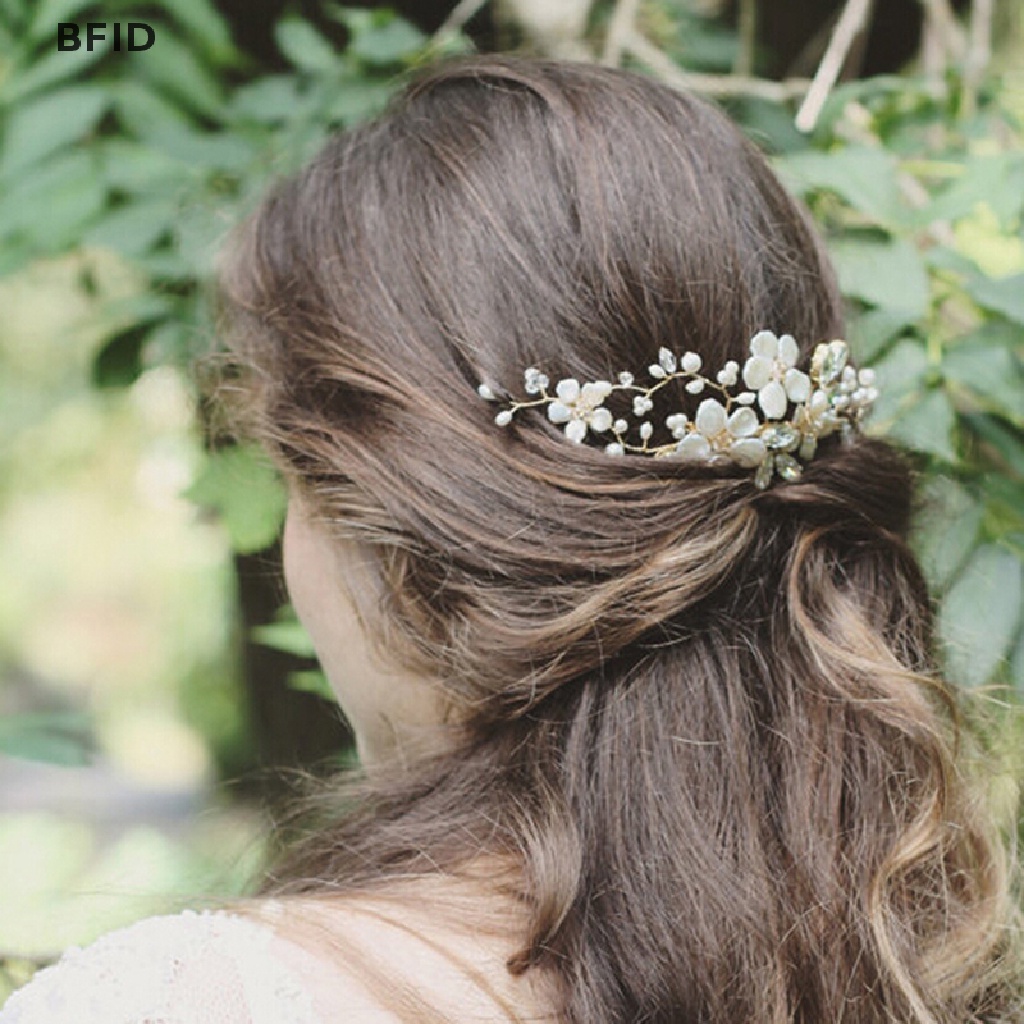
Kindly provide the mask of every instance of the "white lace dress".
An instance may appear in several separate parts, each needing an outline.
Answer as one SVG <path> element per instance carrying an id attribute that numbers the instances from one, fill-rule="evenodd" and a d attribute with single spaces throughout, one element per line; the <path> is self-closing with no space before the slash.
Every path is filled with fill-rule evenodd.
<path id="1" fill-rule="evenodd" d="M 226 912 L 190 912 L 149 918 L 104 936 L 86 948 L 68 950 L 57 964 L 40 971 L 26 986 L 14 993 L 0 1010 L 0 1024 L 322 1024 L 311 997 L 283 954 L 285 947 L 269 927 Z"/>

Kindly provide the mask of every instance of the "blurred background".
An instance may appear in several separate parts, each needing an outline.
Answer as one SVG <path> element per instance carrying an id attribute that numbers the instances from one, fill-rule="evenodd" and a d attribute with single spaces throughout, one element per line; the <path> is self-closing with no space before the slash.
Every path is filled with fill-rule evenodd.
<path id="1" fill-rule="evenodd" d="M 518 50 L 626 66 L 715 98 L 765 150 L 789 187 L 806 200 L 829 243 L 850 308 L 850 340 L 859 363 L 877 367 L 883 394 L 868 427 L 910 449 L 923 472 L 925 501 L 914 542 L 935 593 L 941 658 L 955 683 L 986 693 L 1000 712 L 990 738 L 1005 770 L 992 779 L 991 795 L 1015 822 L 1022 747 L 1018 697 L 1024 686 L 1024 7 L 1016 0 L 449 0 L 353 8 L 322 0 L 109 0 L 0 0 L 0 999 L 61 950 L 142 916 L 245 891 L 257 875 L 292 768 L 326 772 L 352 759 L 350 736 L 285 599 L 277 544 L 285 506 L 282 486 L 258 451 L 224 436 L 200 392 L 197 359 L 216 347 L 210 280 L 219 242 L 269 182 L 304 162 L 327 135 L 377 113 L 408 70 L 452 52 Z M 114 50 L 112 30 L 93 49 L 57 50 L 58 23 L 144 21 L 156 34 L 148 51 Z"/>

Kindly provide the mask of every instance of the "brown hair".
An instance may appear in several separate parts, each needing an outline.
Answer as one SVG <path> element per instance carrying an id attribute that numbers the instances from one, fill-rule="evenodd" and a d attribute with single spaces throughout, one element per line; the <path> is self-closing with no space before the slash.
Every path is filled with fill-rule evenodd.
<path id="1" fill-rule="evenodd" d="M 843 335 L 841 304 L 831 267 L 809 222 L 750 143 L 712 105 L 625 70 L 507 55 L 458 58 L 418 73 L 379 119 L 334 137 L 305 171 L 278 185 L 237 235 L 222 272 L 229 340 L 241 376 L 250 424 L 329 528 L 372 548 L 385 596 L 375 623 L 394 658 L 442 685 L 464 728 L 457 749 L 399 773 L 341 782 L 318 827 L 289 849 L 268 888 L 281 893 L 370 890 L 418 873 L 459 872 L 484 851 L 516 861 L 530 922 L 512 971 L 545 967 L 557 980 L 565 1022 L 951 1022 L 1020 1020 L 1022 987 L 1008 855 L 967 763 L 973 740 L 934 658 L 930 597 L 908 544 L 915 476 L 906 456 L 880 438 L 826 439 L 800 479 L 757 491 L 750 471 L 603 453 L 603 444 L 573 445 L 536 409 L 502 430 L 475 389 L 482 381 L 516 388 L 526 366 L 589 381 L 653 363 L 659 346 L 699 352 L 710 369 L 746 359 L 749 337 L 762 327 L 796 336 L 805 363 L 815 342 Z M 693 415 L 699 398 L 677 389 L 672 406 Z M 671 439 L 655 418 L 654 444 Z"/>

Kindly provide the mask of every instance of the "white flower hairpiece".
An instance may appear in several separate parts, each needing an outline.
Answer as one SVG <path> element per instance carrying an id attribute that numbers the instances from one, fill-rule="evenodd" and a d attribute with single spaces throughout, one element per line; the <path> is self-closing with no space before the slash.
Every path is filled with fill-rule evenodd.
<path id="1" fill-rule="evenodd" d="M 572 378 L 558 380 L 554 396 L 548 394 L 549 378 L 532 365 L 524 373 L 525 392 L 542 397 L 513 404 L 495 416 L 495 424 L 506 427 L 518 410 L 548 404 L 548 420 L 564 426 L 564 433 L 571 442 L 581 443 L 590 431 L 602 435 L 610 430 L 616 440 L 605 445 L 605 452 L 616 456 L 631 452 L 658 457 L 674 456 L 715 465 L 730 463 L 756 469 L 754 481 L 759 489 L 767 488 L 775 471 L 785 480 L 796 480 L 803 470 L 793 453 L 806 462 L 814 456 L 819 439 L 839 430 L 844 440 L 851 435 L 878 396 L 873 369 L 848 366 L 849 350 L 846 341 L 834 340 L 816 345 L 808 374 L 796 368 L 800 352 L 793 336 L 763 330 L 754 335 L 741 377 L 747 388 L 734 396 L 727 390 L 736 386 L 741 367 L 732 359 L 711 379 L 700 374 L 701 357 L 688 351 L 679 360 L 668 348 L 660 347 L 658 362 L 647 371 L 658 382 L 646 388 L 634 384 L 633 373 L 619 372 L 617 385 L 604 379 L 583 384 Z M 724 404 L 713 396 L 702 400 L 692 421 L 682 412 L 674 412 L 663 421 L 675 441 L 651 447 L 654 424 L 645 418 L 639 425 L 640 445 L 628 444 L 623 438 L 630 425 L 625 419 L 615 419 L 603 403 L 614 390 L 634 391 L 633 414 L 642 418 L 653 409 L 652 395 L 672 379 L 690 377 L 684 387 L 688 393 L 699 394 L 709 387 L 722 393 Z M 478 387 L 479 396 L 490 401 L 500 401 L 494 388 L 485 383 Z M 784 419 L 790 402 L 797 406 L 791 418 Z M 764 415 L 763 422 L 752 407 L 756 404 Z"/>

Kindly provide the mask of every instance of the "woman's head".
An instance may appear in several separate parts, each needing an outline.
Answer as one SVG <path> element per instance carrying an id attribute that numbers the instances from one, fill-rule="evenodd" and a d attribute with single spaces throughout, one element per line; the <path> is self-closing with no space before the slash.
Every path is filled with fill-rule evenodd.
<path id="1" fill-rule="evenodd" d="M 539 410 L 511 431 L 495 430 L 492 410 L 475 395 L 481 380 L 514 381 L 530 363 L 584 379 L 648 365 L 661 345 L 698 351 L 708 367 L 746 358 L 749 337 L 762 326 L 795 334 L 805 360 L 816 341 L 841 333 L 841 309 L 831 269 L 802 211 L 783 191 L 755 148 L 713 107 L 638 76 L 582 65 L 491 59 L 453 64 L 420 78 L 383 119 L 334 139 L 304 173 L 278 187 L 240 238 L 224 284 L 233 306 L 236 344 L 261 371 L 261 424 L 295 488 L 332 530 L 383 543 L 379 554 L 416 570 L 416 585 L 397 592 L 438 598 L 392 611 L 434 675 L 441 675 L 474 706 L 503 691 L 502 715 L 527 708 L 567 676 L 608 657 L 611 625 L 621 645 L 665 619 L 668 608 L 710 598 L 709 584 L 764 547 L 755 518 L 785 520 L 792 504 L 816 505 L 826 520 L 857 519 L 900 531 L 906 526 L 909 497 L 907 469 L 884 446 L 868 442 L 842 455 L 827 442 L 803 487 L 758 497 L 748 474 L 715 475 L 687 465 L 609 459 L 598 446 L 571 448 Z M 585 658 L 564 655 L 564 614 L 574 615 Z M 633 575 L 636 583 L 595 616 L 602 581 L 621 584 Z M 536 634 L 511 665 L 504 632 Z M 692 415 L 700 400 L 677 384 L 672 398 Z M 437 643 L 437 628 L 459 628 L 466 640 Z M 636 572 L 658 550 L 670 564 Z M 487 647 L 471 668 L 476 633 Z M 696 567 L 682 578 L 688 545 Z M 499 604 L 481 606 L 485 586 Z"/>
<path id="2" fill-rule="evenodd" d="M 511 57 L 463 58 L 419 75 L 379 120 L 336 137 L 302 173 L 278 186 L 238 235 L 222 276 L 232 345 L 247 373 L 255 423 L 321 538 L 363 553 L 369 643 L 408 679 L 421 679 L 458 729 L 445 753 L 388 787 L 385 774 L 361 807 L 293 857 L 290 871 L 364 885 L 429 864 L 454 870 L 486 851 L 518 858 L 533 919 L 517 967 L 543 963 L 562 977 L 565 1020 L 963 1020 L 990 998 L 1007 903 L 998 846 L 953 763 L 954 701 L 934 673 L 928 594 L 907 543 L 913 480 L 905 459 L 883 441 L 860 436 L 848 448 L 826 439 L 800 479 L 757 491 L 749 471 L 713 471 L 692 463 L 605 455 L 602 444 L 573 445 L 536 409 L 502 430 L 475 391 L 482 381 L 515 382 L 528 365 L 589 381 L 651 364 L 660 346 L 697 351 L 711 368 L 746 359 L 749 338 L 761 328 L 795 335 L 804 361 L 817 342 L 843 333 L 834 275 L 808 221 L 749 142 L 712 106 L 626 71 Z M 678 387 L 671 403 L 692 415 L 700 399 Z"/>

